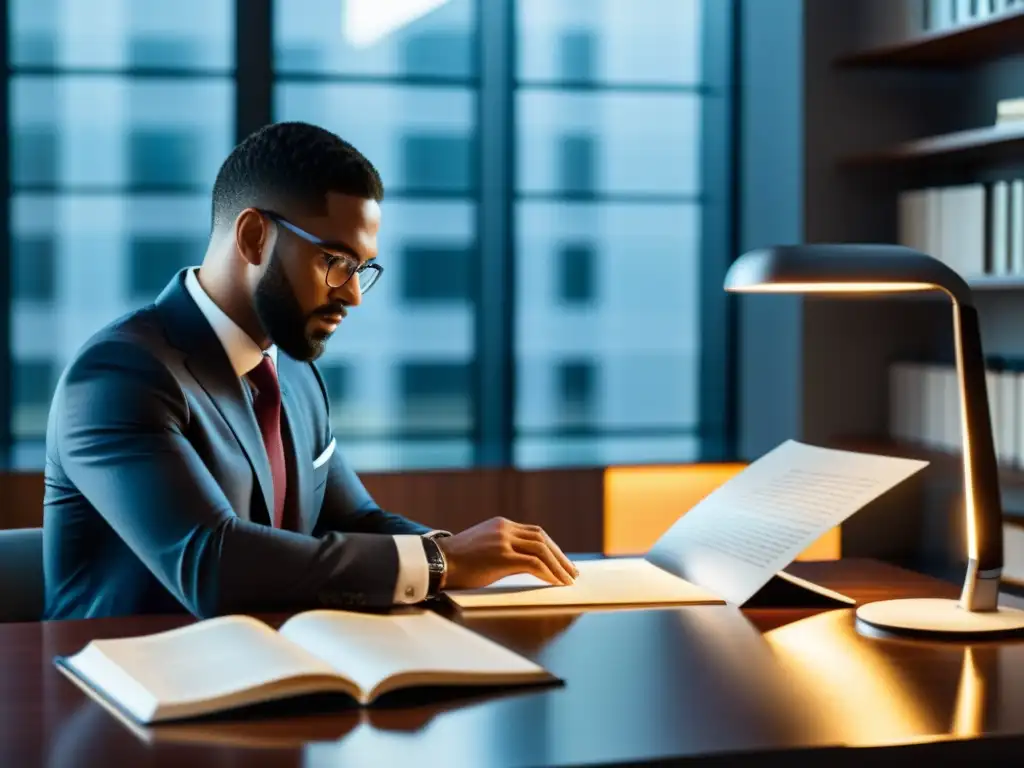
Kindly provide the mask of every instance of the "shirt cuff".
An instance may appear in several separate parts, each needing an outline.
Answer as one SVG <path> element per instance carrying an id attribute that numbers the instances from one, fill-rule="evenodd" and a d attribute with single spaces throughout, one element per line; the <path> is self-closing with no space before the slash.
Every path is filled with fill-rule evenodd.
<path id="1" fill-rule="evenodd" d="M 395 535 L 394 539 L 397 549 L 399 566 L 393 601 L 397 604 L 417 603 L 426 599 L 429 583 L 429 569 L 423 543 L 419 535 Z"/>

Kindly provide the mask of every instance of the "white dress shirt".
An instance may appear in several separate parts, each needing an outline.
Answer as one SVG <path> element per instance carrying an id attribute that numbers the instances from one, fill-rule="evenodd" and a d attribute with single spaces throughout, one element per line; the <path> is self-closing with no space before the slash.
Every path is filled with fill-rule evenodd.
<path id="1" fill-rule="evenodd" d="M 188 291 L 220 341 L 236 374 L 242 378 L 258 366 L 263 356 L 263 351 L 257 343 L 219 308 L 209 296 L 198 281 L 196 268 L 190 268 L 186 275 L 185 284 Z M 398 553 L 399 571 L 394 594 L 394 603 L 415 603 L 426 599 L 429 581 L 429 570 L 423 544 L 418 535 L 394 535 L 394 539 Z M 277 345 L 271 345 L 266 351 L 276 368 L 277 360 Z"/>

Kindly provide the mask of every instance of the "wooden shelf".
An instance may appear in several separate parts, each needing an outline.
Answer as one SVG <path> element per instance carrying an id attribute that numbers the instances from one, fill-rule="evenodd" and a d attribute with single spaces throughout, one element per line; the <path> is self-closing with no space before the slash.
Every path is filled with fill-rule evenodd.
<path id="1" fill-rule="evenodd" d="M 838 58 L 835 63 L 843 67 L 914 67 L 947 68 L 980 63 L 997 59 L 1010 54 L 1024 52 L 1024 9 L 1015 9 L 986 19 L 944 30 L 931 32 L 896 43 L 853 53 Z"/>
<path id="2" fill-rule="evenodd" d="M 970 157 L 991 160 L 1024 160 L 1024 121 L 1017 123 L 981 127 L 948 134 L 917 139 L 876 151 L 846 157 L 840 160 L 842 166 L 865 166 L 892 163 L 906 163 L 933 158 L 949 158 L 964 159 Z"/>

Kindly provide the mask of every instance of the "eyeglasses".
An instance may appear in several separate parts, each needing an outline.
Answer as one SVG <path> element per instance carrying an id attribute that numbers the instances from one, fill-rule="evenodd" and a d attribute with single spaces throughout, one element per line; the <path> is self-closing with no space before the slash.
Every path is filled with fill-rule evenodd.
<path id="1" fill-rule="evenodd" d="M 365 294 L 376 283 L 383 271 L 383 267 L 375 262 L 369 261 L 362 263 L 352 255 L 334 252 L 347 247 L 339 244 L 327 242 L 307 232 L 278 214 L 268 210 L 258 209 L 262 213 L 297 236 L 320 249 L 325 259 L 327 268 L 326 283 L 330 288 L 340 288 L 350 281 L 357 274 L 360 293 Z"/>

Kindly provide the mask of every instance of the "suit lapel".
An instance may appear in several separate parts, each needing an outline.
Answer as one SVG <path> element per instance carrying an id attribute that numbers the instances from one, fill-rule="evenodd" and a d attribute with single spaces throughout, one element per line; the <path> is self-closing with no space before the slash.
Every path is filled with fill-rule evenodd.
<path id="1" fill-rule="evenodd" d="M 265 522 L 270 523 L 270 511 L 273 507 L 273 480 L 265 445 L 248 396 L 243 389 L 245 385 L 228 365 L 229 379 L 225 379 L 220 371 L 214 370 L 206 362 L 195 357 L 189 357 L 186 363 L 193 375 L 211 398 L 242 448 L 257 478 L 264 502 Z"/>
<path id="2" fill-rule="evenodd" d="M 297 402 L 289 384 L 296 362 L 279 351 L 278 356 L 278 373 L 282 392 L 283 428 L 286 432 L 286 445 L 290 443 L 291 451 L 290 461 L 286 462 L 288 469 L 288 497 L 294 508 L 289 512 L 298 532 L 312 531 L 313 498 L 312 477 L 312 459 L 313 451 L 308 433 L 308 427 L 301 417 L 302 412 L 301 404 Z"/>
<path id="3" fill-rule="evenodd" d="M 186 366 L 213 402 L 234 435 L 245 454 L 257 479 L 264 502 L 265 524 L 270 522 L 273 505 L 272 475 L 267 454 L 254 412 L 244 388 L 245 384 L 236 374 L 220 341 L 185 288 L 183 270 L 172 281 L 157 300 L 156 305 L 163 318 L 163 327 L 173 343 L 186 354 Z"/>

